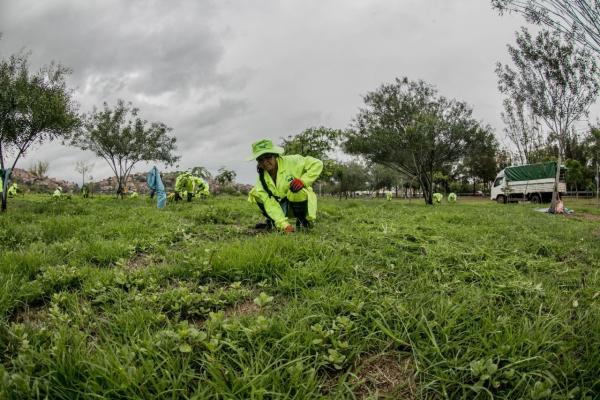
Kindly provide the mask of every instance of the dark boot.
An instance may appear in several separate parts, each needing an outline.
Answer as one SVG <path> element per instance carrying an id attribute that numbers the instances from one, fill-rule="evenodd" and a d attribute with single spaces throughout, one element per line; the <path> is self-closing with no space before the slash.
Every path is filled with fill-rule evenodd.
<path id="1" fill-rule="evenodd" d="M 311 226 L 310 222 L 307 220 L 308 208 L 308 201 L 301 202 L 288 202 L 292 210 L 294 218 L 296 216 L 296 228 L 310 228 Z"/>
<path id="2" fill-rule="evenodd" d="M 272 221 L 268 219 L 265 222 L 257 223 L 254 228 L 258 230 L 272 230 L 274 227 L 274 225 Z"/>

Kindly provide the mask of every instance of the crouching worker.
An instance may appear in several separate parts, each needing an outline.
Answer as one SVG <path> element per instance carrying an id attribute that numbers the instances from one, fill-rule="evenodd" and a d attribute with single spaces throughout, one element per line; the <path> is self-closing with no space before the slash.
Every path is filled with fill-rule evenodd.
<path id="1" fill-rule="evenodd" d="M 209 187 L 208 183 L 199 177 L 193 175 L 189 172 L 184 172 L 176 177 L 175 190 L 175 200 L 177 201 L 183 199 L 181 198 L 187 197 L 187 201 L 190 202 L 194 196 L 209 196 Z"/>
<path id="2" fill-rule="evenodd" d="M 310 156 L 292 155 L 283 155 L 285 149 L 274 145 L 271 140 L 265 139 L 253 143 L 252 148 L 253 155 L 248 160 L 256 160 L 258 176 L 255 187 L 249 192 L 249 202 L 256 204 L 266 218 L 265 223 L 256 224 L 256 229 L 270 229 L 274 227 L 287 233 L 295 232 L 294 227 L 289 223 L 288 218 L 292 217 L 296 218 L 296 227 L 308 228 L 316 218 L 317 198 L 311 186 L 319 176 L 323 168 L 323 162 Z"/>

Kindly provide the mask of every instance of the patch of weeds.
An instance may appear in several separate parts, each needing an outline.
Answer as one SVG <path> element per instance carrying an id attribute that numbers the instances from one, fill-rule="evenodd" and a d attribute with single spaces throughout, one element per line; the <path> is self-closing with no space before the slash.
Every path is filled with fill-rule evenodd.
<path id="1" fill-rule="evenodd" d="M 203 319 L 212 312 L 228 308 L 241 298 L 245 297 L 249 294 L 248 290 L 242 287 L 234 288 L 210 288 L 205 286 L 193 287 L 180 286 L 180 287 L 169 288 L 163 291 L 148 296 L 142 301 L 147 301 L 150 306 L 172 317 L 194 320 L 199 319 Z"/>
<path id="2" fill-rule="evenodd" d="M 192 218 L 193 223 L 197 225 L 206 224 L 232 224 L 238 222 L 240 218 L 240 214 L 235 210 L 230 209 L 232 208 L 221 206 L 211 206 L 204 207 L 195 214 Z"/>
<path id="3" fill-rule="evenodd" d="M 332 368 L 336 370 L 341 370 L 348 361 L 347 356 L 349 352 L 349 344 L 348 340 L 356 329 L 355 325 L 350 318 L 343 316 L 339 316 L 329 324 L 318 323 L 311 326 L 311 330 L 315 337 L 311 342 L 314 350 L 318 351 L 320 365 L 325 367 Z"/>
<path id="4" fill-rule="evenodd" d="M 80 247 L 74 251 L 73 258 L 83 264 L 90 264 L 97 267 L 109 267 L 115 265 L 117 261 L 130 253 L 130 249 L 129 245 L 120 241 L 114 241 L 94 241 L 85 245 L 80 245 Z"/>

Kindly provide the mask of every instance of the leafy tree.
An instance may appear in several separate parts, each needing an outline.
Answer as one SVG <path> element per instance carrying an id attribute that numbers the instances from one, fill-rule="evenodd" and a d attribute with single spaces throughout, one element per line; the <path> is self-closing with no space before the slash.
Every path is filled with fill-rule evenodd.
<path id="1" fill-rule="evenodd" d="M 517 12 L 523 14 L 527 21 L 539 25 L 543 25 L 565 34 L 572 34 L 579 43 L 585 47 L 590 48 L 600 56 L 600 2 L 596 0 L 491 0 L 492 7 L 498 10 L 501 14 L 505 12 Z"/>
<path id="2" fill-rule="evenodd" d="M 501 170 L 507 167 L 512 165 L 511 152 L 506 149 L 507 148 L 503 148 L 498 151 L 495 158 L 496 158 L 497 170 Z"/>
<path id="3" fill-rule="evenodd" d="M 218 173 L 215 179 L 220 185 L 225 186 L 225 185 L 233 183 L 237 175 L 235 171 L 231 170 L 227 170 L 225 167 L 221 167 L 220 169 L 219 167 Z"/>
<path id="4" fill-rule="evenodd" d="M 91 171 L 94 165 L 93 163 L 88 162 L 84 160 L 81 160 L 76 163 L 75 171 L 81 174 L 82 176 L 82 189 L 85 185 L 85 177 L 87 173 Z"/>
<path id="5" fill-rule="evenodd" d="M 48 171 L 49 167 L 49 162 L 47 161 L 36 161 L 28 168 L 28 172 L 32 175 L 37 178 L 44 178 L 46 175 Z"/>
<path id="6" fill-rule="evenodd" d="M 587 115 L 589 106 L 595 101 L 600 88 L 597 66 L 589 51 L 577 48 L 572 37 L 564 36 L 557 32 L 541 31 L 534 40 L 526 28 L 522 28 L 521 33 L 517 33 L 517 47 L 508 46 L 509 53 L 517 70 L 505 65 L 497 64 L 496 71 L 499 77 L 499 90 L 518 102 L 523 102 L 531 110 L 532 114 L 540 118 L 550 130 L 558 143 L 558 165 L 561 165 L 570 127 L 578 120 Z M 556 203 L 560 168 L 557 168 L 555 183 L 550 210 L 553 211 Z"/>
<path id="7" fill-rule="evenodd" d="M 402 176 L 396 171 L 390 168 L 380 164 L 373 164 L 370 169 L 370 181 L 372 190 L 378 190 L 387 188 L 389 189 L 396 188 L 400 185 L 402 180 Z"/>
<path id="8" fill-rule="evenodd" d="M 305 156 L 312 156 L 322 161 L 324 166 L 319 179 L 324 180 L 330 179 L 337 167 L 337 163 L 330 157 L 330 153 L 334 152 L 337 148 L 343 136 L 343 132 L 340 130 L 322 127 L 311 127 L 296 135 L 291 135 L 281 141 L 281 145 L 284 149 L 286 154 L 299 154 Z"/>
<path id="9" fill-rule="evenodd" d="M 18 162 L 33 145 L 43 143 L 66 135 L 78 126 L 79 120 L 76 110 L 71 98 L 71 92 L 66 86 L 65 77 L 70 71 L 61 65 L 53 63 L 44 67 L 38 73 L 29 73 L 28 56 L 24 54 L 19 54 L 0 60 L 0 168 L 2 172 L 3 181 L 8 183 L 10 176 L 8 169 L 13 170 Z M 5 189 L 2 193 L 2 211 L 6 211 L 7 203 L 7 193 Z"/>
<path id="10" fill-rule="evenodd" d="M 460 159 L 464 151 L 468 139 L 478 128 L 478 123 L 471 118 L 472 111 L 465 103 L 438 96 L 436 89 L 422 81 L 413 82 L 405 78 L 390 84 L 382 85 L 379 89 L 366 95 L 364 99 L 366 106 L 360 112 L 356 118 L 354 131 L 348 133 L 348 138 L 345 146 L 349 153 L 362 155 L 370 161 L 385 165 L 409 177 L 415 177 L 419 182 L 427 204 L 432 204 L 433 184 L 433 174 Z"/>
<path id="11" fill-rule="evenodd" d="M 592 174 L 595 173 L 596 193 L 598 204 L 600 204 L 600 192 L 599 188 L 600 184 L 600 127 L 591 127 L 588 135 L 585 140 L 587 146 L 588 156 L 591 161 L 591 166 L 593 171 Z"/>
<path id="12" fill-rule="evenodd" d="M 494 181 L 498 169 L 497 160 L 498 148 L 499 146 L 493 131 L 489 126 L 484 127 L 479 127 L 473 131 L 466 139 L 465 151 L 460 163 L 461 172 L 472 180 L 474 193 L 476 190 L 477 182 L 489 183 Z"/>
<path id="13" fill-rule="evenodd" d="M 351 161 L 346 163 L 338 163 L 333 173 L 333 180 L 337 183 L 338 193 L 341 200 L 342 194 L 347 198 L 349 193 L 365 189 L 367 187 L 368 179 L 368 171 L 365 166 L 355 161 Z"/>
<path id="14" fill-rule="evenodd" d="M 112 170 L 117 181 L 117 194 L 123 198 L 126 181 L 133 167 L 140 161 L 154 161 L 163 162 L 168 165 L 174 164 L 178 159 L 174 154 L 176 139 L 166 134 L 172 129 L 160 122 L 149 123 L 138 116 L 140 110 L 135 108 L 129 103 L 119 100 L 113 110 L 105 102 L 102 110 L 95 109 L 90 115 L 86 116 L 82 128 L 72 137 L 71 144 L 86 150 L 90 150 L 107 162 Z"/>
<path id="15" fill-rule="evenodd" d="M 567 167 L 566 173 L 566 177 L 565 175 L 567 185 L 571 188 L 575 187 L 575 192 L 580 188 L 583 183 L 584 179 L 584 167 L 579 161 L 571 159 L 567 159 L 565 163 L 566 169 Z"/>
<path id="16" fill-rule="evenodd" d="M 528 164 L 533 162 L 531 155 L 543 145 L 542 134 L 539 123 L 538 118 L 530 113 L 521 98 L 514 99 L 508 98 L 503 101 L 504 108 L 504 112 L 501 113 L 501 117 L 505 125 L 504 131 L 505 135 L 515 147 L 518 158 L 519 164 Z"/>
<path id="17" fill-rule="evenodd" d="M 211 178 L 211 174 L 209 170 L 205 167 L 201 166 L 196 166 L 191 169 L 191 174 L 202 178 L 203 179 L 207 179 Z"/>
<path id="18" fill-rule="evenodd" d="M 322 160 L 328 157 L 328 153 L 335 150 L 342 136 L 342 131 L 323 127 L 315 128 L 311 127 L 296 135 L 291 135 L 282 140 L 281 144 L 284 148 L 286 154 L 299 154 L 305 156 L 311 156 Z"/>
<path id="19" fill-rule="evenodd" d="M 438 188 L 441 187 L 443 188 L 442 192 L 448 192 L 449 182 L 450 179 L 448 175 L 441 171 L 435 171 L 433 175 L 433 183 L 438 186 L 433 190 L 440 191 Z"/>

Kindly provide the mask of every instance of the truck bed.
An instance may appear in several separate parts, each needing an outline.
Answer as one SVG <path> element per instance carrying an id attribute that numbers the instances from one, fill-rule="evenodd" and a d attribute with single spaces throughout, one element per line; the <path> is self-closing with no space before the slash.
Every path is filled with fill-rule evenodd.
<path id="1" fill-rule="evenodd" d="M 538 193 L 553 192 L 554 178 L 548 178 L 546 179 L 540 179 L 528 181 L 510 181 L 506 183 L 509 189 L 511 194 L 521 194 Z M 558 189 L 559 192 L 566 192 L 566 186 L 565 182 L 559 182 Z"/>

